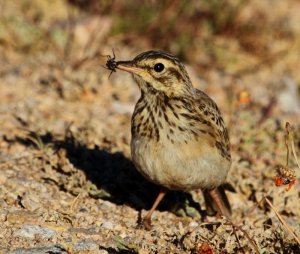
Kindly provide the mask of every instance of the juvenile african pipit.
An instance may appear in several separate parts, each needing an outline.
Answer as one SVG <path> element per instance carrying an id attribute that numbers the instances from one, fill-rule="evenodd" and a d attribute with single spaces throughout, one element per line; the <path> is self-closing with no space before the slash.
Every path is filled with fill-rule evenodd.
<path id="1" fill-rule="evenodd" d="M 180 190 L 187 191 L 199 188 L 203 190 L 206 203 L 207 210 L 216 211 L 223 215 L 229 217 L 231 212 L 229 202 L 221 185 L 225 182 L 231 162 L 228 133 L 216 103 L 207 95 L 203 92 L 194 88 L 183 64 L 173 55 L 160 51 L 149 51 L 140 54 L 130 61 L 115 61 L 115 58 L 108 58 L 107 67 L 114 72 L 116 68 L 132 74 L 141 91 L 141 96 L 136 105 L 132 118 L 131 131 L 132 135 L 131 146 L 132 159 L 140 173 L 149 180 L 161 186 L 161 190 L 151 209 L 143 220 L 143 224 L 146 228 L 150 228 L 152 214 L 168 190 Z"/>

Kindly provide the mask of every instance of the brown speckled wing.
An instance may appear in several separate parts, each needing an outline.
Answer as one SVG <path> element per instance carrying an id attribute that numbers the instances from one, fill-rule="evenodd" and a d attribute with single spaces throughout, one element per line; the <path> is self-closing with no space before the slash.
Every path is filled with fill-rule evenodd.
<path id="1" fill-rule="evenodd" d="M 209 127 L 214 135 L 216 140 L 215 141 L 215 145 L 218 149 L 222 155 L 224 157 L 228 160 L 231 160 L 230 149 L 229 135 L 220 111 L 217 105 L 208 95 L 203 92 L 199 90 L 195 89 L 195 103 L 197 104 L 197 108 L 194 110 L 198 110 L 198 112 L 202 117 L 205 123 L 209 123 L 208 127 Z"/>

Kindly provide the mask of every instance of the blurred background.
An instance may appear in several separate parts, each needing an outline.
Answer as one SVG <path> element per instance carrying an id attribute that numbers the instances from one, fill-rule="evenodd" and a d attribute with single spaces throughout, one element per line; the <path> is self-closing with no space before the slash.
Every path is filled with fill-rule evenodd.
<path id="1" fill-rule="evenodd" d="M 299 155 L 300 139 L 300 2 L 296 0 L 164 0 L 156 1 L 114 0 L 0 0 L 0 222 L 0 247 L 7 249 L 40 246 L 51 243 L 70 244 L 73 249 L 82 241 L 87 239 L 109 251 L 126 248 L 137 254 L 136 249 L 160 253 L 190 253 L 199 249 L 206 236 L 214 250 L 238 254 L 237 250 L 249 251 L 249 240 L 239 234 L 239 241 L 227 230 L 215 235 L 207 228 L 199 228 L 183 242 L 185 231 L 195 226 L 193 217 L 201 214 L 195 203 L 204 203 L 201 193 L 196 191 L 189 194 L 178 194 L 168 197 L 156 215 L 158 227 L 152 233 L 141 231 L 136 235 L 136 225 L 138 213 L 149 208 L 156 195 L 157 188 L 142 178 L 136 171 L 130 160 L 130 118 L 140 92 L 128 73 L 115 72 L 109 77 L 110 71 L 105 68 L 106 60 L 115 53 L 116 60 L 130 60 L 143 51 L 154 49 L 164 50 L 177 56 L 184 62 L 194 85 L 209 94 L 219 105 L 230 131 L 233 163 L 228 179 L 235 189 L 236 193 L 229 193 L 235 218 L 241 221 L 262 252 L 269 249 L 275 253 L 293 250 L 298 251 L 295 241 L 283 228 L 268 205 L 261 205 L 250 216 L 245 216 L 246 211 L 258 203 L 263 196 L 268 196 L 285 220 L 295 229 L 296 235 L 300 235 L 299 222 L 300 212 L 298 180 L 288 193 L 282 188 L 274 188 L 275 165 L 286 163 L 285 124 L 288 120 L 293 125 L 295 150 Z M 30 228 L 33 235 L 40 234 L 39 240 L 34 241 L 25 234 L 27 221 L 58 224 L 63 228 L 84 228 L 90 230 L 76 236 L 70 231 L 60 231 L 52 225 L 53 233 L 49 239 L 34 228 Z M 289 167 L 297 168 L 294 156 L 289 155 Z M 181 204 L 180 209 L 172 207 L 178 198 Z M 86 232 L 95 232 L 92 237 Z"/>
<path id="2" fill-rule="evenodd" d="M 169 51 L 199 68 L 219 68 L 236 73 L 250 69 L 259 63 L 273 65 L 293 54 L 295 59 L 293 63 L 289 63 L 283 71 L 290 71 L 291 66 L 297 64 L 299 49 L 299 3 L 295 0 L 282 1 L 274 0 L 261 1 L 255 0 L 207 0 L 197 1 L 171 0 L 158 1 L 152 0 L 142 1 L 68 0 L 63 1 L 55 0 L 50 2 L 37 0 L 29 1 L 5 1 L 1 0 L 1 23 L 0 36 L 2 49 L 13 50 L 26 54 L 34 54 L 51 50 L 57 51 L 61 58 L 75 58 L 79 61 L 97 54 L 111 54 L 111 47 L 117 51 L 122 51 L 124 46 L 134 48 L 140 51 L 151 48 L 155 48 Z"/>
<path id="3" fill-rule="evenodd" d="M 296 0 L 281 1 L 273 0 L 262 1 L 256 0 L 203 0 L 199 1 L 169 0 L 159 1 L 151 0 L 145 1 L 65 0 L 43 1 L 39 0 L 27 1 L 7 1 L 1 0 L 0 31 L 1 77 L 8 72 L 11 57 L 15 63 L 44 65 L 43 71 L 50 65 L 52 69 L 59 72 L 67 68 L 72 75 L 77 75 L 72 72 L 82 68 L 89 69 L 89 76 L 94 74 L 100 84 L 103 71 L 100 67 L 105 65 L 106 55 L 112 55 L 112 50 L 116 51 L 116 59 L 133 58 L 136 54 L 149 49 L 161 49 L 172 53 L 193 67 L 197 77 L 202 78 L 209 83 L 220 83 L 227 78 L 232 79 L 244 78 L 253 75 L 264 75 L 262 83 L 278 83 L 273 85 L 293 90 L 294 95 L 299 86 L 291 85 L 285 81 L 280 84 L 276 80 L 284 78 L 291 78 L 293 84 L 300 84 L 300 75 L 298 70 L 300 45 L 299 40 L 300 29 L 299 4 Z M 299 111 L 299 105 L 287 102 L 284 96 L 280 99 L 288 111 L 293 110 Z M 76 91 L 87 89 L 87 84 L 83 89 L 76 81 L 73 87 Z M 212 70 L 224 75 L 218 81 Z M 259 98 L 261 91 L 255 92 L 252 97 Z M 245 80 L 244 84 L 253 88 L 253 82 L 249 83 Z M 69 93 L 65 88 L 61 88 L 61 93 Z M 98 90 L 99 86 L 94 84 L 93 90 Z M 90 83 L 86 79 L 83 83 Z"/>

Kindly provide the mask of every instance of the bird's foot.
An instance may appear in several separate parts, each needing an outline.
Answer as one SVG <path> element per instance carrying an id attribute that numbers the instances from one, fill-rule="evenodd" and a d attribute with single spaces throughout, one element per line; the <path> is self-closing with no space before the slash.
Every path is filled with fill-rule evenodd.
<path id="1" fill-rule="evenodd" d="M 145 218 L 140 222 L 139 227 L 140 228 L 142 228 L 147 230 L 151 230 L 152 228 L 151 222 L 151 218 Z"/>

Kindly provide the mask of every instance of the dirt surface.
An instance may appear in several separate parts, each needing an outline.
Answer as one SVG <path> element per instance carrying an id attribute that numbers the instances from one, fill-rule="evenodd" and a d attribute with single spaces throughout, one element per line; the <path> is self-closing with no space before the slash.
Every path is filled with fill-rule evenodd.
<path id="1" fill-rule="evenodd" d="M 130 158 L 130 118 L 140 92 L 128 73 L 115 72 L 108 78 L 110 72 L 104 68 L 106 57 L 114 47 L 117 60 L 130 60 L 138 53 L 151 49 L 152 43 L 143 40 L 133 43 L 124 35 L 110 35 L 114 20 L 110 15 L 89 15 L 76 10 L 64 1 L 37 1 L 1 1 L 0 19 L 0 239 L 0 253 L 118 253 L 299 253 L 300 223 L 300 191 L 299 170 L 290 144 L 289 168 L 294 169 L 296 174 L 295 183 L 289 191 L 285 191 L 286 186 L 276 187 L 274 183 L 277 165 L 286 165 L 285 126 L 287 121 L 292 125 L 295 150 L 300 161 L 300 71 L 300 20 L 299 16 L 300 6 L 298 1 L 266 1 L 266 5 L 258 1 L 250 1 L 247 11 L 243 12 L 245 19 L 258 9 L 265 14 L 263 24 L 268 24 L 272 30 L 279 21 L 284 22 L 287 35 L 275 37 L 271 34 L 262 34 L 256 41 L 268 45 L 267 51 L 254 54 L 244 50 L 236 38 L 225 35 L 214 35 L 209 38 L 211 47 L 196 38 L 185 56 L 185 63 L 194 85 L 209 94 L 219 105 L 230 131 L 233 163 L 228 179 L 234 190 L 228 192 L 233 210 L 232 220 L 228 221 L 223 218 L 209 217 L 204 221 L 205 210 L 201 190 L 188 193 L 170 192 L 153 217 L 153 230 L 147 231 L 138 227 L 138 222 L 150 207 L 160 188 L 145 180 L 135 169 Z M 268 3 L 272 2 L 272 13 L 268 14 Z M 280 214 L 281 222 L 275 212 Z"/>

